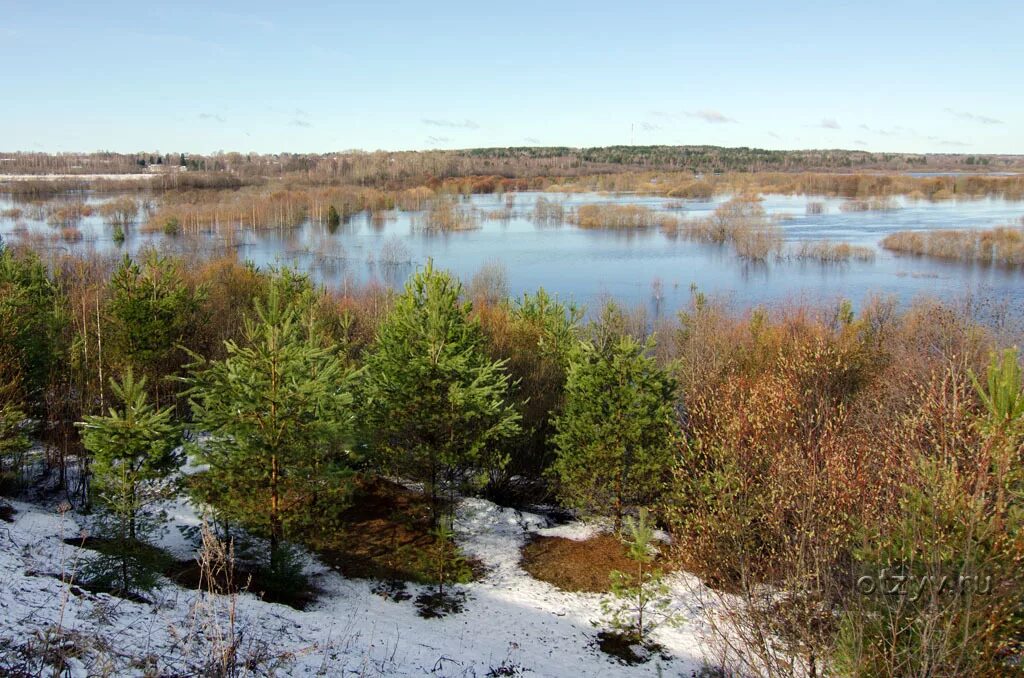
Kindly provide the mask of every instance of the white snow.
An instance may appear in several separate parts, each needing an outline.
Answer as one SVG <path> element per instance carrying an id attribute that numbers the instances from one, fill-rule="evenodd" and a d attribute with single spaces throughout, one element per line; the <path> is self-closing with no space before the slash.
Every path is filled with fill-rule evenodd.
<path id="1" fill-rule="evenodd" d="M 656 638 L 673 657 L 667 660 L 657 657 L 639 666 L 625 666 L 595 646 L 599 595 L 565 592 L 532 578 L 519 566 L 519 550 L 531 532 L 579 538 L 601 528 L 575 523 L 551 530 L 542 516 L 504 508 L 482 499 L 461 499 L 456 515 L 455 536 L 466 554 L 479 559 L 488 569 L 483 579 L 461 587 L 467 594 L 465 611 L 439 619 L 422 619 L 411 601 L 393 602 L 371 592 L 373 582 L 347 579 L 311 558 L 309 570 L 322 594 L 311 608 L 301 611 L 244 594 L 237 596 L 236 629 L 245 638 L 243 653 L 263 652 L 276 659 L 277 675 L 403 675 L 482 676 L 506 662 L 533 676 L 603 676 L 688 675 L 702 666 L 700 624 L 695 614 L 697 580 L 678 573 L 671 580 L 684 622 L 680 626 L 656 631 Z M 206 595 L 168 582 L 152 594 L 153 603 L 143 604 L 69 587 L 58 580 L 61 573 L 72 573 L 90 552 L 64 544 L 63 539 L 79 535 L 85 519 L 47 507 L 15 502 L 14 523 L 0 523 L 0 646 L 22 644 L 55 627 L 88 649 L 79 659 L 72 659 L 73 675 L 87 675 L 101 660 L 109 663 L 116 675 L 143 675 L 147 656 L 164 672 L 192 670 L 211 655 L 210 638 L 229 610 L 231 597 Z M 186 499 L 163 504 L 171 523 L 160 538 L 160 545 L 185 558 L 194 551 L 187 527 L 198 527 L 202 520 Z"/>

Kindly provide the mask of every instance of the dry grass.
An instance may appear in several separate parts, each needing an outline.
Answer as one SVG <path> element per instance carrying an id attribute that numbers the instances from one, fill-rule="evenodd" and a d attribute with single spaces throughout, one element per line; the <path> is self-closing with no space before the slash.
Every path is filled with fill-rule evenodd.
<path id="1" fill-rule="evenodd" d="M 815 260 L 825 263 L 839 263 L 851 261 L 873 261 L 876 255 L 873 248 L 828 240 L 802 241 L 796 249 L 794 256 L 798 259 L 805 260 Z"/>
<path id="2" fill-rule="evenodd" d="M 887 236 L 882 242 L 882 247 L 892 251 L 943 259 L 1013 266 L 1024 266 L 1024 227 L 1005 226 L 991 229 L 965 230 L 956 229 L 920 232 L 912 231 L 901 231 Z"/>

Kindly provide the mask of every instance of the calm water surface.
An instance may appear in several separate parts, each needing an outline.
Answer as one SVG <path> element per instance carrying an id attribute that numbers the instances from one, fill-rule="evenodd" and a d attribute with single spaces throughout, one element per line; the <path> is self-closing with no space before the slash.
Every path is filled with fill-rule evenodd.
<path id="1" fill-rule="evenodd" d="M 763 205 L 769 214 L 786 215 L 781 224 L 789 249 L 802 240 L 828 239 L 873 247 L 878 252 L 874 261 L 824 264 L 787 257 L 757 265 L 744 262 L 727 247 L 697 243 L 664 235 L 659 230 L 627 231 L 582 230 L 571 225 L 538 225 L 530 218 L 538 195 L 562 202 L 568 207 L 601 202 L 640 204 L 685 218 L 708 216 L 726 197 L 705 201 L 675 201 L 664 198 L 630 195 L 516 193 L 510 219 L 488 219 L 485 214 L 505 207 L 508 196 L 474 196 L 463 203 L 480 211 L 479 230 L 443 233 L 423 231 L 421 214 L 395 211 L 374 222 L 367 214 L 358 214 L 331 234 L 322 224 L 308 223 L 294 230 L 240 230 L 231 243 L 239 258 L 261 265 L 289 264 L 310 272 L 319 280 L 335 286 L 376 282 L 396 287 L 429 258 L 468 281 L 484 266 L 497 265 L 504 269 L 510 293 L 516 295 L 542 287 L 560 297 L 593 307 L 605 297 L 647 305 L 660 314 L 687 304 L 692 284 L 708 294 L 727 298 L 736 308 L 800 301 L 833 302 L 845 297 L 858 304 L 874 294 L 895 295 L 903 304 L 922 295 L 956 302 L 967 295 L 1024 310 L 1024 271 L 895 255 L 878 247 L 882 238 L 893 231 L 950 228 L 982 228 L 1015 223 L 1024 215 L 1024 203 L 994 199 L 936 202 L 898 200 L 899 210 L 842 213 L 842 200 L 803 196 L 764 195 Z M 81 221 L 83 240 L 77 243 L 47 242 L 46 247 L 134 252 L 146 244 L 157 243 L 175 249 L 206 249 L 223 240 L 216 234 L 170 237 L 130 230 L 123 246 L 113 242 L 110 229 L 97 215 Z M 56 230 L 28 214 L 19 220 L 23 231 L 52 234 Z M 15 239 L 16 221 L 0 218 L 0 236 Z M 824 214 L 806 215 L 808 201 L 825 203 Z M 0 199 L 0 210 L 14 206 L 9 200 Z"/>

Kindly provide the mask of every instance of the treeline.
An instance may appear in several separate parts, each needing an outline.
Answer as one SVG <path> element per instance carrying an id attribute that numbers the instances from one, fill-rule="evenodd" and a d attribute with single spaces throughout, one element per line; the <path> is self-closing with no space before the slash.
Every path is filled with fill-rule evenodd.
<path id="1" fill-rule="evenodd" d="M 498 175 L 503 177 L 568 176 L 636 170 L 679 170 L 697 173 L 778 171 L 783 172 L 820 171 L 824 172 L 933 170 L 994 171 L 1022 168 L 1020 155 L 986 155 L 874 153 L 851 150 L 773 150 L 741 147 L 733 148 L 710 146 L 637 146 L 579 147 L 507 147 L 425 151 L 354 151 L 314 154 L 277 153 L 271 154 L 224 152 L 212 154 L 186 153 L 64 153 L 56 154 L 17 152 L 0 153 L 0 173 L 35 174 L 96 174 L 145 172 L 149 168 L 184 168 L 189 171 L 227 172 L 244 177 L 257 176 L 276 178 L 291 174 L 326 175 L 341 181 L 378 186 L 385 182 L 422 183 L 429 177 L 446 178 L 473 175 Z"/>
<path id="2" fill-rule="evenodd" d="M 764 172 L 759 173 L 741 172 L 699 176 L 686 172 L 623 172 L 614 174 L 591 175 L 575 178 L 553 179 L 545 189 L 556 192 L 589 192 L 593 191 L 628 192 L 691 199 L 706 199 L 719 194 L 752 195 L 764 193 L 844 197 L 852 200 L 844 209 L 856 211 L 893 209 L 894 205 L 884 198 L 900 196 L 918 200 L 972 199 L 989 195 L 1017 200 L 1024 198 L 1024 175 L 962 175 L 916 176 L 867 172 L 843 173 L 802 172 L 796 173 Z"/>
<path id="3" fill-rule="evenodd" d="M 673 536 L 674 558 L 721 593 L 705 610 L 725 667 L 747 675 L 1005 675 L 1018 665 L 1024 634 L 1024 473 L 1024 405 L 1019 358 L 1014 331 L 978 325 L 969 311 L 923 302 L 901 311 L 888 299 L 871 300 L 858 314 L 845 302 L 830 308 L 755 309 L 740 315 L 694 291 L 689 307 L 675 319 L 655 321 L 611 303 L 587 320 L 581 310 L 540 292 L 511 300 L 426 265 L 400 291 L 322 289 L 290 270 L 260 270 L 229 260 L 185 261 L 150 252 L 131 259 L 55 257 L 45 264 L 31 252 L 0 253 L 1 451 L 6 491 L 25 484 L 55 488 L 79 506 L 91 505 L 111 516 L 112 587 L 133 587 L 146 539 L 147 503 L 176 490 L 166 481 L 182 462 L 179 442 L 196 463 L 181 488 L 214 509 L 220 521 L 265 537 L 266 580 L 293 583 L 297 572 L 288 547 L 310 529 L 329 530 L 350 500 L 353 477 L 383 475 L 423 482 L 439 544 L 449 543 L 453 496 L 480 493 L 506 503 L 550 500 L 621 526 L 644 509 Z M 30 437 L 44 441 L 41 459 L 27 457 Z"/>
<path id="4" fill-rule="evenodd" d="M 704 173 L 738 171 L 742 172 L 877 169 L 901 170 L 932 166 L 949 167 L 967 163 L 966 159 L 946 155 L 938 156 L 841 150 L 819 150 L 799 151 L 773 150 L 743 147 L 729 148 L 710 146 L 650 146 L 616 146 L 582 148 L 552 147 L 522 147 L 469 149 L 464 153 L 476 157 L 509 160 L 517 158 L 544 159 L 571 159 L 581 166 L 616 166 L 624 168 L 675 169 Z M 973 168 L 979 159 L 972 157 L 970 164 Z"/>

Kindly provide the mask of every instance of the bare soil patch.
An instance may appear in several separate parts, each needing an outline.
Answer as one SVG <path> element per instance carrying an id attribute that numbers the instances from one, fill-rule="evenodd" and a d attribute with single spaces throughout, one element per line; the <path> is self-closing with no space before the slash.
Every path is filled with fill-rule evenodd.
<path id="1" fill-rule="evenodd" d="M 625 547 L 614 534 L 600 534 L 585 540 L 574 540 L 561 537 L 535 536 L 523 547 L 521 565 L 534 578 L 550 583 L 565 591 L 602 593 L 610 590 L 610 573 L 615 570 L 631 572 L 637 565 L 627 557 Z"/>

